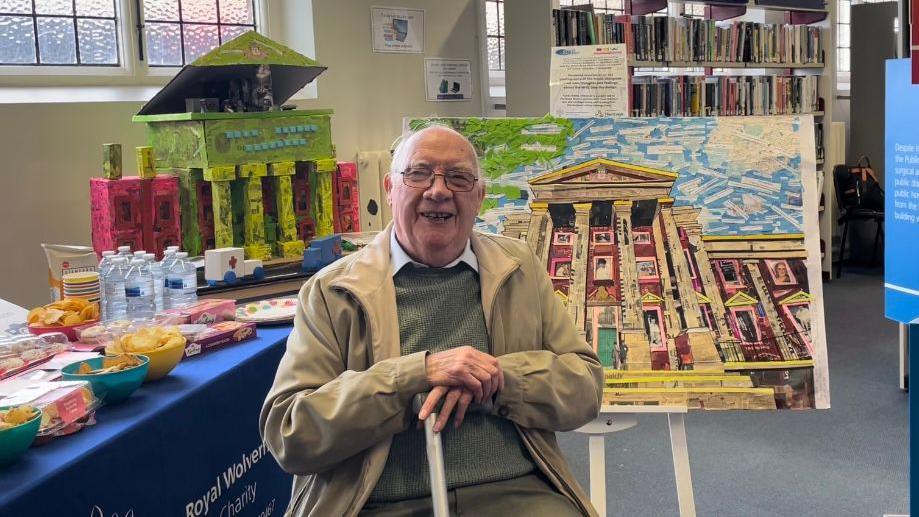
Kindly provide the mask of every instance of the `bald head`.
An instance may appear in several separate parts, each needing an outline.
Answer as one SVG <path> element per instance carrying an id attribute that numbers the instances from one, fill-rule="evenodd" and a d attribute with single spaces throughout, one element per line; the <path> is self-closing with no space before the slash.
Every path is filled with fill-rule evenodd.
<path id="1" fill-rule="evenodd" d="M 475 173 L 478 177 L 479 171 L 478 159 L 473 145 L 465 136 L 449 126 L 435 124 L 410 133 L 404 137 L 394 151 L 391 166 L 390 173 L 400 173 L 406 169 L 409 164 L 409 159 L 414 148 L 420 140 L 428 137 L 439 136 L 444 136 L 451 140 L 455 140 L 456 144 L 463 147 L 468 154 L 469 159 L 475 164 Z"/>

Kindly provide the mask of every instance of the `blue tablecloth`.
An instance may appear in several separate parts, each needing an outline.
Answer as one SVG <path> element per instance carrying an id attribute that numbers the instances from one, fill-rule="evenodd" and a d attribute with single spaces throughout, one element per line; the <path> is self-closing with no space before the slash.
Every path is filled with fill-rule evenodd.
<path id="1" fill-rule="evenodd" d="M 24 459 L 0 470 L 0 516 L 31 516 L 214 516 L 218 517 L 282 515 L 288 501 L 291 477 L 282 471 L 260 441 L 257 416 L 280 359 L 290 327 L 260 328 L 257 339 L 184 361 L 165 379 L 141 387 L 128 401 L 98 410 L 96 424 L 75 434 L 29 450 Z"/>

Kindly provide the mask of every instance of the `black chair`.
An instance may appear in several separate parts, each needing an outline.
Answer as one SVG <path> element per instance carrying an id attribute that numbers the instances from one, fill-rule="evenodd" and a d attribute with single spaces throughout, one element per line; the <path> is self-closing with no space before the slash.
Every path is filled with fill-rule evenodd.
<path id="1" fill-rule="evenodd" d="M 836 277 L 841 278 L 842 267 L 845 262 L 845 253 L 849 230 L 850 222 L 871 221 L 875 222 L 876 230 L 872 254 L 871 265 L 876 264 L 878 245 L 883 245 L 884 233 L 883 229 L 884 211 L 871 208 L 865 208 L 861 207 L 859 176 L 851 173 L 847 165 L 836 165 L 833 170 L 836 199 L 839 211 L 838 225 L 844 225 L 838 259 L 836 263 Z"/>

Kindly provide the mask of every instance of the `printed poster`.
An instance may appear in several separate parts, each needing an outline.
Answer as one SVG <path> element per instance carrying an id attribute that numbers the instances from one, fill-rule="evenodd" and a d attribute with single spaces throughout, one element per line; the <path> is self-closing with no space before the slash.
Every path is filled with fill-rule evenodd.
<path id="1" fill-rule="evenodd" d="M 425 58 L 426 97 L 427 101 L 468 101 L 472 99 L 471 61 L 467 60 L 432 58 Z"/>
<path id="2" fill-rule="evenodd" d="M 550 114 L 559 117 L 586 118 L 628 117 L 628 78 L 626 45 L 622 44 L 612 45 L 552 47 L 550 78 Z"/>
<path id="3" fill-rule="evenodd" d="M 389 53 L 424 53 L 424 10 L 418 9 L 379 7 L 371 7 L 372 45 L 374 52 Z"/>

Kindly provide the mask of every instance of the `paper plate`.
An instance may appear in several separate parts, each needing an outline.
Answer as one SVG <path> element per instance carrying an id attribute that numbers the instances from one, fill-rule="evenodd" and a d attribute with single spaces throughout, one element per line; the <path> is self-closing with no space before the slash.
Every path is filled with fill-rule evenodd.
<path id="1" fill-rule="evenodd" d="M 297 297 L 285 297 L 265 300 L 239 305 L 236 310 L 236 320 L 245 322 L 266 323 L 264 324 L 291 322 L 294 317 L 297 305 Z"/>

